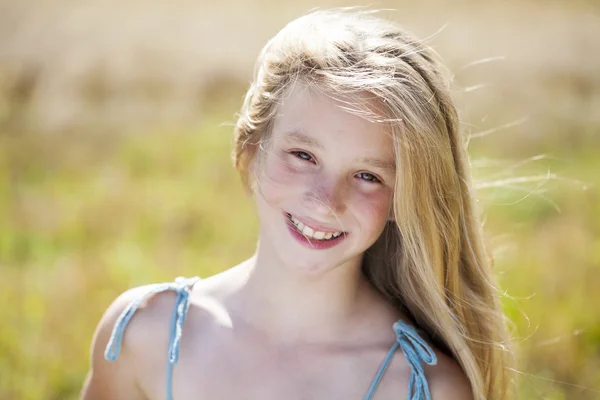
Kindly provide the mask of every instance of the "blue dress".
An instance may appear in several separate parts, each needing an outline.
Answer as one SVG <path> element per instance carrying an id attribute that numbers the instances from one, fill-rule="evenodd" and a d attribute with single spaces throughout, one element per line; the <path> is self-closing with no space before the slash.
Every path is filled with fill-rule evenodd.
<path id="1" fill-rule="evenodd" d="M 124 332 L 129 322 L 141 304 L 150 296 L 159 292 L 170 291 L 176 292 L 177 297 L 170 325 L 170 337 L 168 353 L 166 396 L 166 400 L 172 400 L 172 382 L 173 366 L 178 362 L 179 348 L 183 325 L 189 308 L 189 298 L 192 286 L 201 278 L 195 277 L 186 279 L 181 277 L 172 282 L 149 285 L 146 291 L 142 293 L 126 307 L 116 322 L 105 352 L 105 358 L 109 361 L 115 361 L 119 353 Z M 407 400 L 431 400 L 431 396 L 423 367 L 423 362 L 434 366 L 437 362 L 437 358 L 433 350 L 419 335 L 414 327 L 402 321 L 397 321 L 392 327 L 396 335 L 396 339 L 382 363 L 363 400 L 371 400 L 388 366 L 396 351 L 400 348 L 411 368 Z"/>

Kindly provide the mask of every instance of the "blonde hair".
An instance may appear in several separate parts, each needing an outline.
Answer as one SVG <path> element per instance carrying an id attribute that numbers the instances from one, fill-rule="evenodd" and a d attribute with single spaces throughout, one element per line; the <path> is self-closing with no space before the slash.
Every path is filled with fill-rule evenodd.
<path id="1" fill-rule="evenodd" d="M 500 400 L 507 398 L 511 357 L 508 335 L 476 211 L 465 142 L 460 131 L 457 113 L 451 97 L 449 75 L 431 49 L 394 24 L 360 11 L 346 10 L 314 11 L 290 23 L 266 44 L 258 59 L 254 80 L 246 96 L 235 130 L 234 162 L 247 188 L 252 185 L 249 170 L 263 140 L 267 138 L 282 98 L 293 83 L 300 80 L 332 95 L 366 93 L 378 100 L 385 115 L 376 121 L 388 124 L 394 137 L 397 168 L 397 177 L 393 202 L 394 220 L 387 223 L 381 238 L 364 254 L 363 273 L 390 302 L 406 311 L 437 345 L 456 359 L 470 381 L 476 399 Z M 358 102 L 354 111 L 367 115 L 372 113 Z"/>

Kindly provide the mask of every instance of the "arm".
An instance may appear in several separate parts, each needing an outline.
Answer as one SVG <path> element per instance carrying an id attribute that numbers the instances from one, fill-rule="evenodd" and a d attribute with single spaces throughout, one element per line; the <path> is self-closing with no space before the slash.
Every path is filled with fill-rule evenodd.
<path id="1" fill-rule="evenodd" d="M 126 332 L 121 353 L 115 362 L 109 362 L 104 357 L 105 349 L 116 321 L 120 314 L 135 297 L 135 289 L 124 293 L 109 306 L 99 323 L 92 340 L 90 369 L 82 390 L 81 400 L 145 400 L 146 398 L 139 387 L 137 377 L 139 361 L 134 348 L 127 346 L 127 342 L 136 341 L 131 337 L 135 332 Z"/>

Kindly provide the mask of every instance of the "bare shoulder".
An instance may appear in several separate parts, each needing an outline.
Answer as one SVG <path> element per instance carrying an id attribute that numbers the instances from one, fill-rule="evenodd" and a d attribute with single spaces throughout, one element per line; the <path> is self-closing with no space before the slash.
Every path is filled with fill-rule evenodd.
<path id="1" fill-rule="evenodd" d="M 104 313 L 97 327 L 92 340 L 90 370 L 82 392 L 82 399 L 87 400 L 120 399 L 134 400 L 147 398 L 144 392 L 142 379 L 147 380 L 152 371 L 147 370 L 149 365 L 166 365 L 170 333 L 168 327 L 175 306 L 177 294 L 173 291 L 163 291 L 150 295 L 141 303 L 124 330 L 118 353 L 112 362 L 105 359 L 106 350 L 119 318 L 129 306 L 152 292 L 153 284 L 129 289 L 116 298 Z"/>
<path id="2" fill-rule="evenodd" d="M 427 366 L 425 369 L 430 391 L 432 396 L 432 400 L 473 400 L 473 396 L 470 383 L 462 369 L 456 361 L 439 351 L 435 351 L 438 360 L 437 364 L 432 366 Z"/>

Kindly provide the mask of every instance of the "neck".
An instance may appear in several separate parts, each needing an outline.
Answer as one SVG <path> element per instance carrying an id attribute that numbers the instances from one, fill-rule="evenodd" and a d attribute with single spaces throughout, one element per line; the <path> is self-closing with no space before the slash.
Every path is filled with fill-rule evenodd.
<path id="1" fill-rule="evenodd" d="M 358 326 L 363 327 L 376 322 L 370 319 L 379 313 L 372 311 L 382 309 L 381 304 L 385 302 L 365 279 L 361 272 L 361 259 L 355 260 L 331 268 L 318 275 L 313 275 L 281 264 L 280 260 L 271 257 L 260 245 L 253 258 L 240 266 L 240 273 L 245 276 L 245 282 L 236 294 L 237 314 L 248 325 L 277 342 L 326 342 L 348 336 L 348 332 L 359 332 Z M 386 318 L 384 323 L 392 325 L 392 318 Z M 385 306 L 386 312 L 391 309 Z M 386 317 L 391 313 L 385 312 Z"/>

